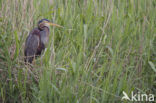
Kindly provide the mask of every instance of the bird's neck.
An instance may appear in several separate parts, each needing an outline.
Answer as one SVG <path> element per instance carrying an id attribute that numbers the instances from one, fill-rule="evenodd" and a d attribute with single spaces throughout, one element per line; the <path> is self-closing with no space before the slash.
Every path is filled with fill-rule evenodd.
<path id="1" fill-rule="evenodd" d="M 50 32 L 49 31 L 49 27 L 44 27 L 44 31 Z"/>
<path id="2" fill-rule="evenodd" d="M 39 30 L 44 31 L 50 32 L 49 31 L 49 27 L 45 26 L 41 28 L 39 28 Z"/>

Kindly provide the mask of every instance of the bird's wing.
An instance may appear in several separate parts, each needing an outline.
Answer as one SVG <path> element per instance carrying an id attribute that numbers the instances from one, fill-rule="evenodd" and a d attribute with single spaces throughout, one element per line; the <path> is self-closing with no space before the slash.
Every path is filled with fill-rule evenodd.
<path id="1" fill-rule="evenodd" d="M 33 59 L 33 55 L 34 57 L 37 51 L 38 46 L 39 48 L 39 36 L 33 34 L 29 34 L 29 35 L 26 40 L 25 47 L 25 52 L 24 50 L 25 55 L 27 58 L 25 59 L 28 59 L 29 62 L 29 58 L 30 59 Z M 31 61 L 33 60 L 30 60 Z"/>

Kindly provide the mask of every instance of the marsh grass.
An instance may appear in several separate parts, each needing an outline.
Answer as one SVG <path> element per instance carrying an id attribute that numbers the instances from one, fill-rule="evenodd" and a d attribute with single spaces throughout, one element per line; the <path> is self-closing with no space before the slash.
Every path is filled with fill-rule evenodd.
<path id="1" fill-rule="evenodd" d="M 156 18 L 156 0 L 65 0 L 67 1 L 59 0 L 2 0 L 0 3 L 0 61 L 0 102 L 4 103 L 9 102 L 13 103 L 17 102 L 22 103 L 20 102 L 28 103 L 30 102 L 37 103 L 94 103 L 121 102 L 121 97 L 123 96 L 122 91 L 124 91 L 129 94 L 133 91 L 138 91 L 142 93 L 156 93 L 156 67 L 155 69 L 156 61 L 156 39 L 155 35 L 156 31 L 156 26 L 155 22 Z M 25 40 L 31 30 L 37 25 L 37 21 L 43 18 L 46 18 L 54 22 L 63 26 L 65 28 L 51 28 L 50 36 L 50 40 L 46 50 L 42 56 L 36 60 L 32 66 L 25 65 L 23 52 Z"/>

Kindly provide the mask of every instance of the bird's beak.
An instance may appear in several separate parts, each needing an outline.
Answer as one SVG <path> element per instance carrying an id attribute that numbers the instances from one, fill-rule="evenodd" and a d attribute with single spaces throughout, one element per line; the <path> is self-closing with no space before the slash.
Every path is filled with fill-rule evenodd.
<path id="1" fill-rule="evenodd" d="M 60 25 L 49 22 L 45 23 L 50 26 L 50 25 L 53 26 L 59 27 L 63 28 L 63 26 L 60 26 Z"/>

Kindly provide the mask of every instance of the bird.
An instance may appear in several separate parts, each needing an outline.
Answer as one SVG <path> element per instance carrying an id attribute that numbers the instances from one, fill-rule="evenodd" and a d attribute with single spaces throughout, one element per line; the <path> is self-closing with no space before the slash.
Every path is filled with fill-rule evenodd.
<path id="1" fill-rule="evenodd" d="M 24 61 L 31 64 L 33 62 L 34 58 L 35 58 L 41 55 L 41 53 L 45 50 L 47 43 L 48 45 L 50 30 L 50 26 L 63 27 L 57 24 L 55 24 L 51 22 L 47 19 L 41 19 L 38 23 L 38 27 L 34 28 L 29 34 L 27 37 L 25 42 L 24 53 L 25 56 Z"/>

